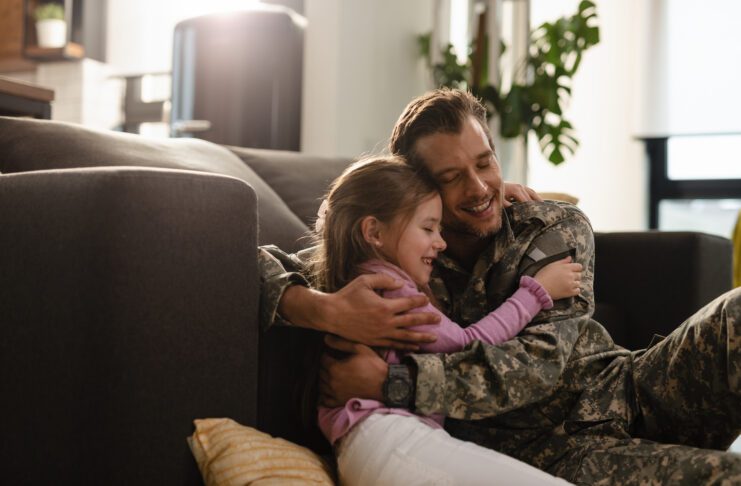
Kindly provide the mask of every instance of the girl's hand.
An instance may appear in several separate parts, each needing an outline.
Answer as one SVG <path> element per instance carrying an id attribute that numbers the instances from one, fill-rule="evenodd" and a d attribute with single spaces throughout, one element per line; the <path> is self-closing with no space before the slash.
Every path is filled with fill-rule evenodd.
<path id="1" fill-rule="evenodd" d="M 513 202 L 544 201 L 534 190 L 527 186 L 515 183 L 504 182 L 504 207 L 510 207 Z"/>
<path id="2" fill-rule="evenodd" d="M 580 293 L 582 265 L 578 263 L 573 263 L 570 256 L 563 259 L 546 265 L 535 274 L 534 278 L 548 293 L 554 301 L 560 299 L 574 296 Z"/>

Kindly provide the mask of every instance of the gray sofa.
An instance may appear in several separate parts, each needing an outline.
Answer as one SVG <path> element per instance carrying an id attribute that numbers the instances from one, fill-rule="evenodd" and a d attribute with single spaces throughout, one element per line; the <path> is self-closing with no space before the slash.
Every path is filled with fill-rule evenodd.
<path id="1" fill-rule="evenodd" d="M 195 418 L 224 416 L 323 451 L 321 439 L 298 425 L 293 384 L 302 364 L 298 350 L 311 332 L 277 329 L 261 334 L 257 321 L 259 286 L 255 257 L 257 244 L 274 243 L 288 250 L 299 249 L 326 185 L 347 165 L 348 160 L 313 157 L 302 154 L 220 146 L 193 139 L 151 140 L 134 135 L 95 131 L 55 122 L 0 117 L 0 415 L 5 419 L 0 457 L 4 479 L 10 484 L 87 483 L 120 484 L 199 484 L 201 479 L 185 442 Z M 698 233 L 616 233 L 596 235 L 596 318 L 605 324 L 619 343 L 630 348 L 645 347 L 654 333 L 666 334 L 699 307 L 731 286 L 731 241 Z"/>

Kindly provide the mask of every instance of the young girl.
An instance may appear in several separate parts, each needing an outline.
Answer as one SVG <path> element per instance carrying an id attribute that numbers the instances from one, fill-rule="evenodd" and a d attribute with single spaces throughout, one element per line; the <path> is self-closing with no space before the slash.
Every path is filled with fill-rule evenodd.
<path id="1" fill-rule="evenodd" d="M 423 292 L 433 299 L 427 287 L 435 258 L 447 247 L 441 235 L 442 202 L 433 182 L 397 158 L 387 157 L 357 162 L 345 171 L 332 185 L 317 222 L 318 249 L 310 268 L 316 285 L 327 291 L 334 292 L 362 273 L 384 273 L 404 282 L 403 288 L 383 294 L 390 297 L 415 295 Z M 319 428 L 335 447 L 341 484 L 349 485 L 386 484 L 565 484 L 565 482 L 505 455 L 451 437 L 442 427 L 443 418 L 418 416 L 405 409 L 389 409 L 381 402 L 353 398 L 343 407 L 333 409 L 319 408 Z M 504 304 L 474 324 L 463 329 L 430 304 L 414 311 L 435 312 L 441 315 L 441 324 L 415 328 L 437 334 L 437 342 L 421 345 L 421 352 L 451 353 L 460 350 L 475 340 L 496 344 L 514 338 L 540 310 L 552 307 L 552 300 L 577 295 L 581 265 L 564 260 L 545 266 L 532 278 L 522 276 L 519 288 Z M 377 350 L 388 363 L 400 363 L 400 357 L 394 350 Z"/>

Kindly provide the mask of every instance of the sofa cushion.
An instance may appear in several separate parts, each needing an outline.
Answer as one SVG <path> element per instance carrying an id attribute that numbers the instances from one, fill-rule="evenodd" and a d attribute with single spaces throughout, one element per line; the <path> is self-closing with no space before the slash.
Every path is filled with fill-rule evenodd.
<path id="1" fill-rule="evenodd" d="M 283 200 L 292 211 L 308 226 L 313 226 L 320 203 L 327 190 L 330 183 L 350 164 L 351 160 L 346 158 L 313 157 L 296 152 L 281 151 L 235 147 L 226 147 L 237 155 L 265 181 Z"/>
<path id="2" fill-rule="evenodd" d="M 196 139 L 158 139 L 118 132 L 93 130 L 77 125 L 58 122 L 6 117 L 0 117 L 0 172 L 6 173 L 56 169 L 107 166 L 137 166 L 181 169 L 229 175 L 240 179 L 251 185 L 257 194 L 259 226 L 258 240 L 260 244 L 274 243 L 290 252 L 299 249 L 297 241 L 308 229 L 272 189 L 252 170 L 237 157 L 224 148 L 212 143 Z"/>

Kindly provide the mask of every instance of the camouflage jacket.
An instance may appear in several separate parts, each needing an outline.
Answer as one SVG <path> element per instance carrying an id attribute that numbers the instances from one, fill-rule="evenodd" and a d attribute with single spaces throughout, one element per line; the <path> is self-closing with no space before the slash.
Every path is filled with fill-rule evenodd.
<path id="1" fill-rule="evenodd" d="M 616 346 L 605 329 L 591 318 L 594 308 L 593 282 L 594 260 L 594 241 L 591 226 L 585 215 L 573 206 L 560 203 L 518 203 L 506 210 L 502 229 L 478 259 L 471 273 L 443 254 L 437 259 L 430 286 L 444 312 L 461 325 L 473 323 L 498 306 L 515 290 L 521 274 L 532 274 L 545 264 L 570 254 L 584 267 L 581 292 L 578 297 L 557 301 L 553 308 L 542 312 L 514 339 L 496 346 L 475 342 L 461 352 L 450 354 L 415 354 L 407 357 L 416 363 L 418 370 L 415 407 L 417 412 L 423 414 L 441 413 L 454 419 L 473 420 L 492 418 L 506 420 L 507 427 L 549 428 L 568 419 L 580 422 L 611 418 L 609 410 L 589 398 L 590 388 L 597 392 L 600 373 L 606 373 L 616 357 L 630 354 L 625 350 Z M 264 247 L 259 250 L 262 285 L 261 308 L 262 325 L 266 327 L 274 323 L 286 324 L 277 314 L 278 299 L 289 284 L 307 282 L 300 276 L 302 255 L 288 255 L 273 247 Z"/>

